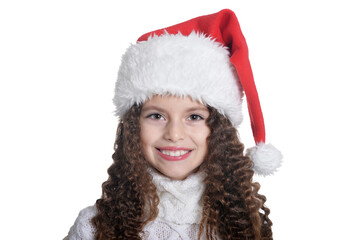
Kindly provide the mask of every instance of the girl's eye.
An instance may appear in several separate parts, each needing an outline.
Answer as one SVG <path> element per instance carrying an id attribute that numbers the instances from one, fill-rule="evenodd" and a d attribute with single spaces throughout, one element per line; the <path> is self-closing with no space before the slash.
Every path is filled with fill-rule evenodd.
<path id="1" fill-rule="evenodd" d="M 155 119 L 156 120 L 161 119 L 164 117 L 160 114 L 156 113 L 152 114 L 151 114 L 146 117 L 148 118 Z"/>
<path id="2" fill-rule="evenodd" d="M 188 119 L 193 121 L 197 121 L 205 119 L 199 115 L 195 114 L 191 114 L 193 115 L 190 115 Z"/>

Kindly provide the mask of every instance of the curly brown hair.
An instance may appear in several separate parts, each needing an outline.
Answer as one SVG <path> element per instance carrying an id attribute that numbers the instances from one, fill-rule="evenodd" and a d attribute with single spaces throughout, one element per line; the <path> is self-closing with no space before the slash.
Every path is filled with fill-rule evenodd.
<path id="1" fill-rule="evenodd" d="M 200 224 L 199 239 L 204 231 L 207 239 L 217 239 L 216 235 L 222 239 L 272 240 L 272 222 L 268 217 L 270 210 L 264 205 L 266 197 L 257 193 L 261 185 L 252 181 L 254 175 L 252 162 L 248 157 L 243 155 L 244 146 L 239 140 L 236 130 L 228 119 L 212 107 L 208 107 L 210 114 L 206 121 L 211 133 L 207 139 L 208 153 L 200 167 L 199 171 L 205 171 L 207 175 L 204 181 L 205 185 L 205 191 L 203 195 L 203 216 Z M 140 130 L 139 119 L 141 111 L 141 106 L 134 105 L 126 114 L 118 126 L 116 140 L 114 146 L 113 163 L 108 170 L 109 178 L 102 184 L 102 197 L 96 201 L 97 213 L 92 222 L 96 229 L 95 240 L 116 239 L 141 239 L 143 227 L 149 222 L 155 219 L 158 213 L 157 207 L 159 200 L 155 186 L 152 181 L 152 177 L 147 170 L 150 166 L 143 156 L 140 141 Z"/>
<path id="2" fill-rule="evenodd" d="M 200 226 L 200 234 L 205 230 L 207 239 L 215 239 L 216 234 L 222 239 L 272 240 L 272 223 L 268 216 L 271 211 L 264 204 L 266 200 L 265 196 L 258 194 L 260 185 L 252 180 L 254 173 L 252 169 L 253 163 L 248 156 L 243 156 L 244 146 L 239 140 L 237 129 L 233 127 L 229 119 L 219 113 L 213 108 L 209 108 L 210 114 L 207 123 L 211 130 L 210 135 L 207 140 L 208 148 L 208 154 L 205 160 L 201 166 L 200 171 L 204 171 L 208 174 L 204 181 L 206 185 L 205 191 L 203 197 L 203 216 Z"/>

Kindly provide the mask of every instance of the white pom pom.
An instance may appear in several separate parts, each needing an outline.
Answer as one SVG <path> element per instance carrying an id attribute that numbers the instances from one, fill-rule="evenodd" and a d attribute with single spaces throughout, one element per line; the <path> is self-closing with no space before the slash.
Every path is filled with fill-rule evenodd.
<path id="1" fill-rule="evenodd" d="M 254 163 L 254 170 L 256 174 L 260 175 L 265 176 L 273 174 L 276 170 L 278 168 L 281 166 L 282 155 L 280 151 L 270 144 L 265 144 L 261 142 L 261 143 L 256 144 L 258 145 L 247 150 L 246 156 L 247 155 L 248 155 Z"/>

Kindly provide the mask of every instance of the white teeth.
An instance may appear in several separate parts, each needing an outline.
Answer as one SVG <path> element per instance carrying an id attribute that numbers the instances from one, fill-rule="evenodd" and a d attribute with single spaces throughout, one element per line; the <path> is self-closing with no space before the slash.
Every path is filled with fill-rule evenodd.
<path id="1" fill-rule="evenodd" d="M 166 155 L 173 156 L 180 156 L 185 154 L 189 152 L 187 151 L 182 150 L 174 151 L 165 150 L 161 150 L 159 151 Z"/>

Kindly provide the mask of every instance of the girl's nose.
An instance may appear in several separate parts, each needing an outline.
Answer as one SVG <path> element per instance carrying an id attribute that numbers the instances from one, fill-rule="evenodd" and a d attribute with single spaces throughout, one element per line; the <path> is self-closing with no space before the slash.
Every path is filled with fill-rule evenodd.
<path id="1" fill-rule="evenodd" d="M 184 140 L 185 136 L 185 129 L 182 122 L 180 121 L 170 121 L 167 125 L 167 126 L 164 133 L 164 137 L 167 141 L 176 142 L 180 140 Z"/>

